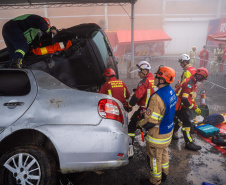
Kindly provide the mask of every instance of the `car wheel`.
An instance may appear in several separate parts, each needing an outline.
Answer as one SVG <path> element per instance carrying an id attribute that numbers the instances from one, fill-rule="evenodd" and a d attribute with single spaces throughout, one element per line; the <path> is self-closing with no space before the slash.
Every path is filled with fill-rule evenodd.
<path id="1" fill-rule="evenodd" d="M 18 184 L 25 185 L 29 184 L 30 185 L 56 185 L 56 165 L 53 159 L 45 150 L 40 147 L 30 145 L 26 146 L 17 147 L 10 151 L 4 154 L 0 159 L 0 179 L 1 185 L 14 185 Z"/>

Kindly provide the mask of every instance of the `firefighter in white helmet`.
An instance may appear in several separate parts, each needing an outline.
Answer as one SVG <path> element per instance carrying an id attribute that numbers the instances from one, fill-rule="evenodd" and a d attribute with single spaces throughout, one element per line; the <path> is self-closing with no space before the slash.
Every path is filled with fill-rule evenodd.
<path id="1" fill-rule="evenodd" d="M 190 57 L 186 54 L 182 54 L 179 59 L 178 62 L 179 62 L 181 67 L 183 68 L 183 72 L 181 76 L 181 80 L 178 84 L 177 83 L 175 87 L 177 88 L 180 84 L 182 82 L 186 79 L 191 77 L 192 76 L 196 73 L 196 68 L 191 65 L 190 62 Z M 174 131 L 172 139 L 174 140 L 178 140 L 180 138 L 177 135 L 178 129 L 179 131 L 180 126 L 182 126 L 182 124 L 180 120 L 176 117 L 175 118 L 174 123 L 175 121 Z M 196 95 L 196 88 L 194 92 L 191 92 L 192 96 L 193 96 L 193 100 L 195 99 Z M 191 111 L 193 110 L 189 111 L 189 113 L 192 119 L 193 115 L 193 112 Z"/>
<path id="2" fill-rule="evenodd" d="M 143 110 L 146 110 L 147 104 L 150 97 L 154 92 L 154 77 L 152 73 L 150 72 L 151 68 L 150 64 L 146 61 L 140 61 L 137 65 L 137 69 L 139 77 L 142 79 L 138 84 L 137 88 L 134 93 L 129 102 L 129 106 L 132 107 L 136 105 L 136 104 L 139 105 L 139 109 L 133 114 L 129 123 L 128 129 L 128 133 L 132 140 L 132 144 L 133 144 L 135 136 L 136 126 L 137 122 L 140 118 L 142 115 Z"/>

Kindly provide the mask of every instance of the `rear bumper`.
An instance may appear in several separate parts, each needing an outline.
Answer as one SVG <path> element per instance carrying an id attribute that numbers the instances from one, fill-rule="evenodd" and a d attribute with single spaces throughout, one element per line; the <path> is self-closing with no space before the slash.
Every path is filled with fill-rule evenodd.
<path id="1" fill-rule="evenodd" d="M 55 147 L 59 157 L 60 167 L 62 173 L 68 173 L 86 171 L 101 170 L 113 168 L 128 164 L 128 153 L 129 143 L 131 139 L 128 135 L 124 130 L 122 124 L 116 121 L 108 119 L 103 119 L 100 125 L 94 126 L 63 125 L 51 125 L 40 127 L 39 126 L 38 130 L 45 133 L 51 140 Z"/>

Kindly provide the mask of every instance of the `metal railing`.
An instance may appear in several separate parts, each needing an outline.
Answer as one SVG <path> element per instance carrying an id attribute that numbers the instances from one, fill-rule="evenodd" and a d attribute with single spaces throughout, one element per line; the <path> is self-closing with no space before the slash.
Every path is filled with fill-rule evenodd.
<path id="1" fill-rule="evenodd" d="M 207 81 L 213 85 L 213 86 L 217 86 L 226 90 L 226 64 L 218 63 L 210 60 L 208 61 L 197 59 L 195 59 L 194 66 L 196 68 L 202 67 L 206 67 L 207 68 L 209 72 L 209 76 Z M 164 65 L 168 66 L 172 68 L 176 71 L 177 76 L 175 81 L 181 80 L 180 79 L 181 75 L 183 71 L 181 67 L 178 62 L 178 60 L 179 56 L 159 56 L 155 57 L 145 57 L 150 59 L 149 63 L 150 63 L 152 68 L 151 71 L 153 74 L 158 69 L 159 65 Z M 116 58 L 118 62 L 119 74 L 123 75 L 127 75 L 127 77 L 130 77 L 131 68 L 130 64 L 130 60 L 128 60 L 124 58 Z M 135 64 L 142 60 L 144 60 L 144 56 L 140 57 L 135 57 Z M 134 78 L 138 78 L 137 73 L 136 71 L 134 74 Z"/>

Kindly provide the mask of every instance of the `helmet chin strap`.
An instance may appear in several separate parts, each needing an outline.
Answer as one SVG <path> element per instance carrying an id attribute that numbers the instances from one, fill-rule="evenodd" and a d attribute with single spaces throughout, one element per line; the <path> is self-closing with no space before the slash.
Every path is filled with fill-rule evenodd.
<path id="1" fill-rule="evenodd" d="M 157 87 L 160 87 L 158 86 L 164 83 L 160 83 L 160 77 L 157 77 L 158 81 Z"/>
<path id="2" fill-rule="evenodd" d="M 162 83 L 160 83 L 160 81 L 161 77 L 157 77 L 159 81 L 157 85 L 158 88 L 158 86 L 164 84 L 162 85 L 167 84 L 166 82 Z"/>
<path id="3" fill-rule="evenodd" d="M 145 77 L 146 75 L 142 70 L 141 72 Z"/>

